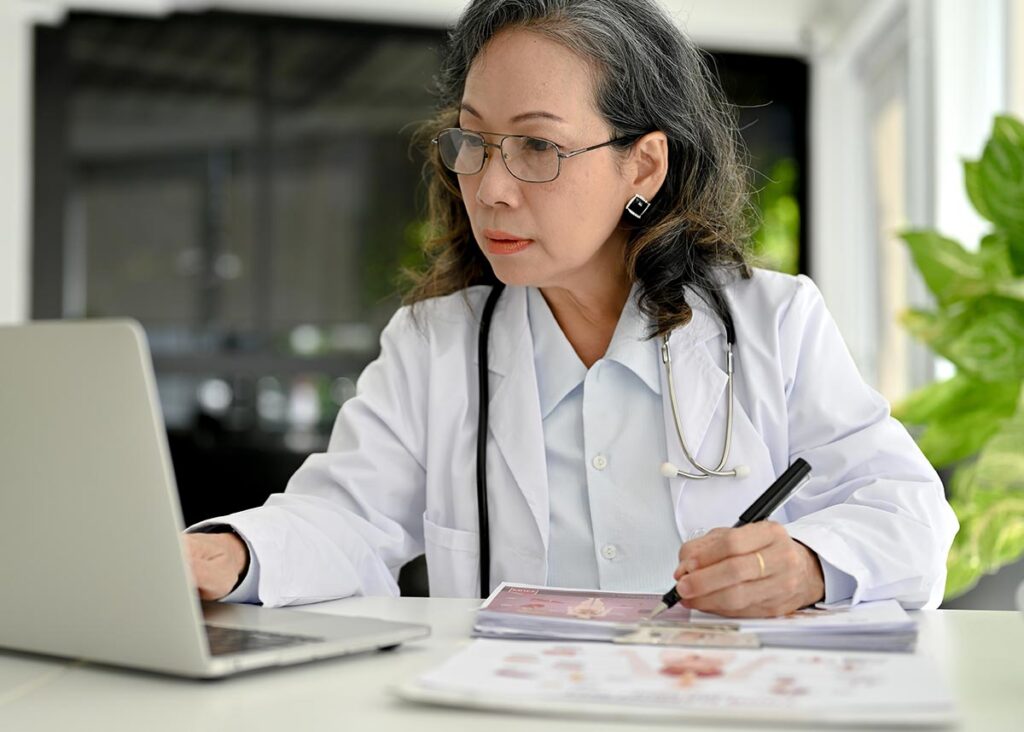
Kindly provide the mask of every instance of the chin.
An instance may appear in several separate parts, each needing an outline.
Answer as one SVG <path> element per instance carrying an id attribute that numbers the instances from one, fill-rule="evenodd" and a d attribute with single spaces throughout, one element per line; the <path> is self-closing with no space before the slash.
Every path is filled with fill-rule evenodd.
<path id="1" fill-rule="evenodd" d="M 538 286 L 543 279 L 540 275 L 534 268 L 521 266 L 517 266 L 509 262 L 500 262 L 496 265 L 492 260 L 491 264 L 492 270 L 498 280 L 507 286 Z"/>

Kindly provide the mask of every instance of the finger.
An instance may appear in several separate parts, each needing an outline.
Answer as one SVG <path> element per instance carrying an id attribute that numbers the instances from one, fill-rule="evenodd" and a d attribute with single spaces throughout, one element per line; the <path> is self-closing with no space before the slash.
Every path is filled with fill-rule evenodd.
<path id="1" fill-rule="evenodd" d="M 762 549 L 773 543 L 789 538 L 784 526 L 775 522 L 762 521 L 736 528 L 725 529 L 689 543 L 683 545 L 680 551 L 680 566 L 688 566 L 694 569 L 710 566 L 728 557 L 745 554 L 749 554 Z"/>
<path id="2" fill-rule="evenodd" d="M 217 544 L 211 541 L 209 535 L 202 534 L 185 535 L 185 544 L 190 560 L 198 562 L 208 559 L 216 555 L 218 548 Z"/>
<path id="3" fill-rule="evenodd" d="M 728 617 L 773 617 L 786 614 L 798 608 L 788 606 L 786 601 L 790 594 L 779 583 L 777 578 L 767 578 L 740 583 L 706 595 L 686 601 L 687 607 Z"/>
<path id="4" fill-rule="evenodd" d="M 232 586 L 225 575 L 224 559 L 226 555 L 224 549 L 215 542 L 205 541 L 209 537 L 202 536 L 186 541 L 188 556 L 187 566 L 191 580 L 202 600 L 214 600 L 219 599 L 229 593 Z"/>
<path id="5" fill-rule="evenodd" d="M 693 557 L 701 553 L 703 547 L 705 547 L 717 537 L 729 531 L 729 529 L 719 527 L 703 533 L 697 538 L 692 539 L 682 544 L 678 553 L 679 562 L 673 574 L 676 580 L 697 568 L 697 562 Z"/>
<path id="6" fill-rule="evenodd" d="M 234 585 L 224 575 L 223 571 L 206 563 L 202 563 L 195 569 L 195 585 L 201 599 L 206 600 L 216 600 L 228 595 Z"/>
<path id="7" fill-rule="evenodd" d="M 696 538 L 684 542 L 681 546 L 678 555 L 681 562 L 684 558 L 684 549 L 686 552 L 687 556 L 698 550 L 716 537 L 728 531 L 728 528 L 719 527 L 702 534 Z"/>
<path id="8" fill-rule="evenodd" d="M 694 598 L 719 591 L 732 585 L 763 579 L 778 571 L 784 569 L 786 565 L 779 544 L 773 544 L 753 553 L 729 557 L 709 566 L 694 571 L 678 579 L 677 590 L 681 598 Z"/>

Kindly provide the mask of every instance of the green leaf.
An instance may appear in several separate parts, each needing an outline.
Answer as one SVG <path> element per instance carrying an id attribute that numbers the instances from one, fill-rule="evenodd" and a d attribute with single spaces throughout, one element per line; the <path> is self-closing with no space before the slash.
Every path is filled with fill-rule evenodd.
<path id="1" fill-rule="evenodd" d="M 969 195 L 979 214 L 1010 234 L 1011 240 L 1024 235 L 1024 124 L 1008 116 L 996 116 L 992 133 L 977 164 L 965 164 L 965 181 Z"/>
<path id="2" fill-rule="evenodd" d="M 1024 301 L 1024 278 L 1017 278 L 995 283 L 992 289 L 992 294 L 998 295 L 1010 299 L 1014 299 Z M 1021 265 L 1024 266 L 1024 261 Z"/>
<path id="3" fill-rule="evenodd" d="M 909 331 L 966 372 L 981 380 L 990 381 L 1008 381 L 1024 378 L 1024 301 L 1001 297 L 986 296 L 952 305 L 938 312 L 912 311 L 904 314 L 903 321 Z"/>
<path id="4" fill-rule="evenodd" d="M 901 236 L 909 247 L 912 257 L 923 277 L 925 283 L 940 303 L 945 304 L 955 300 L 983 295 L 992 289 L 984 264 L 989 260 L 996 261 L 999 254 L 990 253 L 985 260 L 977 254 L 967 251 L 957 242 L 932 231 L 906 231 Z"/>
<path id="5" fill-rule="evenodd" d="M 1013 279 L 1015 277 L 1009 254 L 1009 245 L 1005 232 L 992 232 L 981 239 L 977 255 L 979 264 L 985 278 L 994 281 Z"/>
<path id="6" fill-rule="evenodd" d="M 984 237 L 978 252 L 969 252 L 957 242 L 933 231 L 913 230 L 901 234 L 927 286 L 942 306 L 991 294 L 1024 301 L 1024 277 L 1016 277 L 1010 253 L 1008 236 L 1002 232 L 995 232 Z"/>
<path id="7" fill-rule="evenodd" d="M 992 490 L 974 491 L 970 504 L 952 503 L 961 524 L 957 537 L 962 552 L 973 556 L 969 566 L 985 571 L 993 571 L 1003 564 L 1014 561 L 1024 553 L 1024 495 L 1018 491 Z"/>
<path id="8" fill-rule="evenodd" d="M 965 370 L 987 380 L 1010 380 L 1024 378 L 1024 303 L 1003 298 L 987 297 L 972 303 L 968 309 L 956 316 L 957 325 L 951 329 L 951 336 L 943 345 L 949 359 Z"/>
<path id="9" fill-rule="evenodd" d="M 976 462 L 957 468 L 950 484 L 950 502 L 960 522 L 960 528 L 947 561 L 948 577 L 945 596 L 951 597 L 966 591 L 984 574 L 992 572 L 1024 555 L 1024 457 L 1020 454 L 1024 434 L 1024 406 L 1010 419 L 1006 420 Z"/>
<path id="10" fill-rule="evenodd" d="M 1012 259 L 1009 239 L 1004 232 L 995 232 L 982 238 L 978 254 L 986 278 L 992 283 L 991 294 L 1024 301 L 1024 278 L 1018 273 L 1024 273 L 1024 259 L 1018 272 L 1017 265 Z M 1021 247 L 1021 254 L 1024 255 L 1024 247 Z"/>
<path id="11" fill-rule="evenodd" d="M 960 527 L 947 560 L 947 572 L 946 598 L 953 597 L 971 588 L 983 574 L 996 571 L 1000 566 L 1015 561 L 1024 554 L 1024 496 L 1021 492 L 996 488 L 984 490 L 974 488 L 966 496 L 953 499 L 952 504 L 960 522 Z"/>
<path id="12" fill-rule="evenodd" d="M 959 399 L 966 397 L 974 380 L 959 374 L 945 381 L 931 383 L 913 392 L 892 408 L 892 415 L 906 424 L 922 424 L 948 413 L 951 408 L 956 408 Z"/>
<path id="13" fill-rule="evenodd" d="M 930 423 L 917 439 L 918 445 L 933 466 L 941 468 L 977 454 L 987 441 L 997 430 L 999 425 L 993 412 L 968 412 L 968 413 Z"/>
<path id="14" fill-rule="evenodd" d="M 910 395 L 893 410 L 894 416 L 907 424 L 927 424 L 926 428 L 918 437 L 919 446 L 934 467 L 942 467 L 975 455 L 1015 411 L 1021 383 L 1017 380 L 989 382 L 961 373 L 948 380 L 928 385 Z"/>
<path id="15" fill-rule="evenodd" d="M 992 213 L 987 204 L 985 197 L 980 161 L 964 161 L 964 171 L 965 187 L 970 201 L 979 215 L 987 220 L 992 221 Z"/>
<path id="16" fill-rule="evenodd" d="M 955 509 L 958 504 L 970 504 L 975 484 L 974 478 L 975 470 L 975 462 L 970 462 L 962 465 L 955 470 L 947 487 L 949 498 Z"/>
<path id="17" fill-rule="evenodd" d="M 947 559 L 947 576 L 945 590 L 945 599 L 952 599 L 963 594 L 975 586 L 980 579 L 984 572 L 977 554 L 968 547 L 954 542 Z"/>
<path id="18" fill-rule="evenodd" d="M 900 321 L 911 334 L 920 340 L 930 345 L 943 337 L 945 320 L 937 313 L 916 309 L 908 309 L 901 317 Z"/>
<path id="19" fill-rule="evenodd" d="M 1024 553 L 1024 496 L 1007 496 L 990 507 L 984 516 L 986 520 L 979 523 L 978 552 L 981 564 L 990 572 L 996 571 L 1000 566 L 1013 562 Z"/>
<path id="20" fill-rule="evenodd" d="M 1018 491 L 1024 499 L 1024 407 L 1011 419 L 1005 420 L 993 434 L 979 455 L 974 472 L 976 483 L 982 487 L 996 487 Z"/>
<path id="21" fill-rule="evenodd" d="M 922 424 L 934 420 L 951 418 L 966 412 L 982 411 L 991 413 L 994 419 L 1003 420 L 1014 413 L 1021 384 L 1017 380 L 992 382 L 979 380 L 961 372 L 946 381 L 932 383 L 912 393 L 893 409 L 893 415 L 907 424 Z"/>

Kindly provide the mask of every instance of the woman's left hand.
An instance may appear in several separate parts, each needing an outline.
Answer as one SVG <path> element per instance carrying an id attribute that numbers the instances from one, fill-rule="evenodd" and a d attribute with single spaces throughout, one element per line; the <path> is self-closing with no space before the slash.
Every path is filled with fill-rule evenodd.
<path id="1" fill-rule="evenodd" d="M 684 543 L 679 552 L 679 564 L 674 574 L 682 604 L 686 607 L 731 617 L 770 617 L 784 615 L 822 600 L 824 596 L 824 581 L 820 563 L 815 553 L 790 537 L 784 526 L 776 522 L 762 521 L 735 528 L 716 528 L 700 538 Z"/>

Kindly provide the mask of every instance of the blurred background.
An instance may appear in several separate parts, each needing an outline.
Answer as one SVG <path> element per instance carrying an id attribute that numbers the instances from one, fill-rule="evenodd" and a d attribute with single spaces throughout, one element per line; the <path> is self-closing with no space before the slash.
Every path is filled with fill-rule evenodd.
<path id="1" fill-rule="evenodd" d="M 377 355 L 379 332 L 399 304 L 398 269 L 416 263 L 423 226 L 422 155 L 410 147 L 412 130 L 432 113 L 431 83 L 444 33 L 463 5 L 462 0 L 6 0 L 0 11 L 0 44 L 6 49 L 0 83 L 0 323 L 53 318 L 136 317 L 150 340 L 186 522 L 259 504 L 280 489 L 309 453 L 324 449 L 337 409 L 352 396 L 360 370 Z M 939 230 L 972 251 L 993 223 L 978 216 L 964 192 L 962 159 L 979 159 L 997 114 L 1024 114 L 1024 0 L 662 0 L 710 58 L 737 113 L 750 158 L 760 223 L 754 244 L 762 266 L 812 275 L 822 290 L 865 378 L 896 404 L 921 387 L 956 376 L 959 364 L 913 339 L 899 319 L 906 309 L 935 303 L 898 232 L 910 228 Z M 1005 568 L 948 606 L 1008 607 L 1024 566 L 1003 546 Z M 977 569 L 961 589 L 971 587 L 992 567 Z"/>

